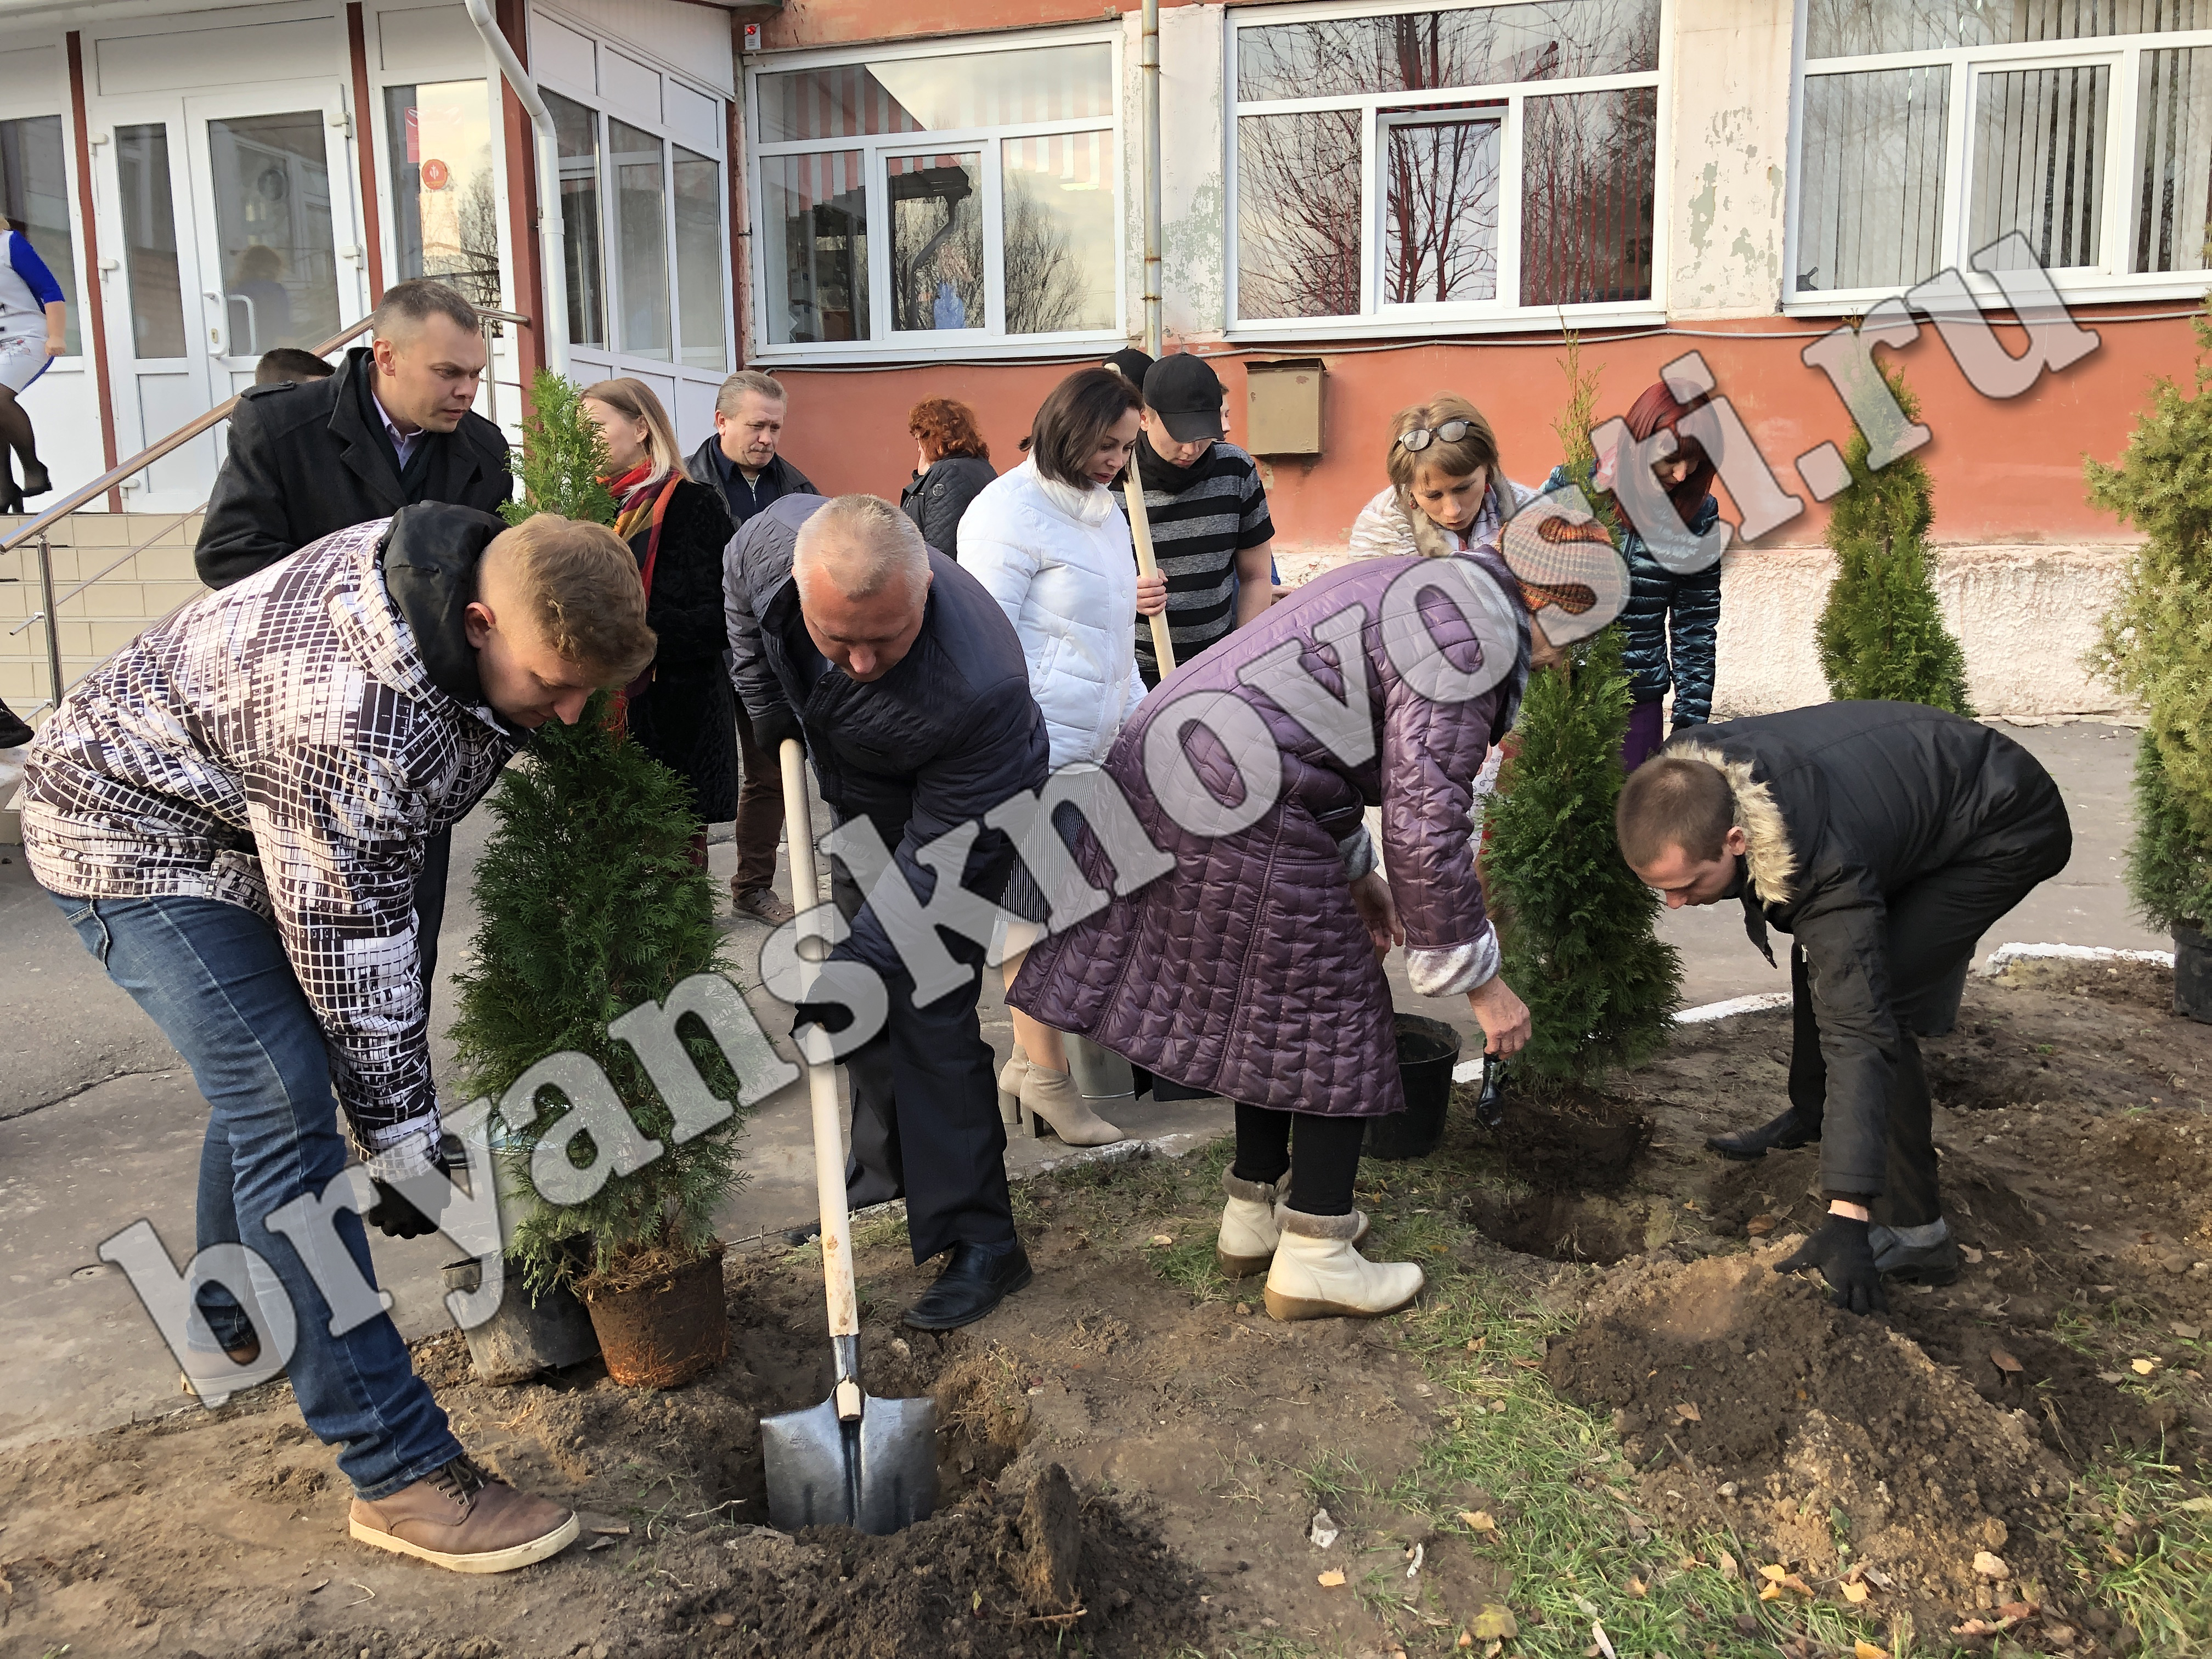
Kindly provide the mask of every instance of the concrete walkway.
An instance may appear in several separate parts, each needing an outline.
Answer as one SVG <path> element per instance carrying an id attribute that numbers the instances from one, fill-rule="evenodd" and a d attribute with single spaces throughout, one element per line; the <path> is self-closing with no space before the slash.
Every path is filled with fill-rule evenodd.
<path id="1" fill-rule="evenodd" d="M 119 1272 L 98 1261 L 100 1242 L 143 1217 L 179 1261 L 190 1255 L 193 1183 L 206 1108 L 168 1044 L 82 949 L 50 900 L 30 882 L 18 848 L 0 862 L 0 981 L 11 988 L 0 1040 L 0 1445 L 86 1431 L 179 1407 L 176 1369 Z M 2130 915 L 2119 880 L 2130 830 L 2128 788 L 2135 734 L 2121 728 L 2076 724 L 2013 731 L 2059 779 L 2075 822 L 2073 862 L 1990 932 L 1983 950 L 2008 939 L 2162 949 Z M 723 1218 L 726 1238 L 757 1241 L 812 1215 L 811 1146 L 803 1085 L 786 1091 L 763 1107 L 745 1144 L 749 1181 Z M 1664 933 L 1683 952 L 1686 1005 L 1787 988 L 1743 939 L 1740 912 L 1730 907 L 1668 915 Z M 445 1325 L 436 1269 L 455 1252 L 440 1238 L 397 1241 L 376 1238 L 379 1280 L 395 1294 L 395 1316 L 410 1337 Z M 463 959 L 476 925 L 469 878 L 490 822 L 481 810 L 456 830 L 453 892 L 440 947 L 447 963 Z M 1220 1101 L 1159 1106 L 1144 1102 L 1118 1120 L 1132 1136 L 1215 1135 L 1228 1128 L 1229 1109 Z M 1389 968 L 1401 1006 L 1450 1020 L 1480 1043 L 1464 1002 L 1432 1003 L 1412 996 L 1396 957 Z M 1003 1057 L 1012 1038 L 994 972 L 982 996 L 983 1033 Z M 1066 1154 L 1058 1141 L 1022 1141 L 1009 1149 L 1009 1167 L 1018 1176 Z M 751 963 L 768 930 L 748 921 L 729 922 L 734 957 Z M 434 1004 L 434 1031 L 442 1034 L 452 1019 L 451 986 L 441 986 Z M 451 1079 L 451 1048 L 440 1035 L 434 1051 L 441 1084 Z M 763 1000 L 763 1024 L 781 1033 L 788 1015 Z M 726 879 L 732 849 L 714 847 L 714 867 Z"/>

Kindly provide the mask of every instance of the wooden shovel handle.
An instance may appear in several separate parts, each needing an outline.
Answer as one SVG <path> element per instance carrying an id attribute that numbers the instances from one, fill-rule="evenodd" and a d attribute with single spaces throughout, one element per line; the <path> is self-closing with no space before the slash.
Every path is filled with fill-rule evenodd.
<path id="1" fill-rule="evenodd" d="M 842 1111 L 827 1035 L 817 1026 L 800 1042 L 809 1084 L 823 1259 L 831 1336 L 857 1336 L 860 1328 L 846 1185 Z M 786 738 L 780 749 L 794 908 L 801 917 L 821 903 L 815 865 L 809 790 L 803 749 L 797 740 Z"/>
<path id="2" fill-rule="evenodd" d="M 1156 574 L 1158 569 L 1142 485 L 1138 476 L 1135 460 L 1133 455 L 1125 475 L 1124 491 L 1139 573 L 1148 577 Z M 1164 678 L 1176 667 L 1165 611 L 1149 617 L 1160 677 Z"/>

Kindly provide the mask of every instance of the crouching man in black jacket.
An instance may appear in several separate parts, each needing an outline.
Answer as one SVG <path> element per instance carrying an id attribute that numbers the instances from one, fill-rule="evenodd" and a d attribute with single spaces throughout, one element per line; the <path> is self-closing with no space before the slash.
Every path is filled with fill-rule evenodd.
<path id="1" fill-rule="evenodd" d="M 2071 828 L 2057 786 L 2033 756 L 1990 727 L 1920 704 L 1848 701 L 1702 727 L 1675 740 L 1626 781 L 1617 808 L 1618 836 L 1626 862 L 1674 908 L 1741 898 L 1751 940 L 1772 961 L 1768 927 L 1792 933 L 1793 1028 L 1788 1110 L 1763 1127 L 1708 1140 L 1723 1156 L 1747 1159 L 1818 1141 L 1830 1220 L 1780 1269 L 1820 1267 L 1838 1304 L 1860 1313 L 1886 1308 L 1881 1275 L 1942 1284 L 1956 1278 L 1960 1255 L 1941 1213 L 1929 1090 L 1915 1036 L 1943 1034 L 1954 1024 L 1970 955 L 1983 933 L 2069 861 Z"/>
<path id="2" fill-rule="evenodd" d="M 725 552 L 725 598 L 735 683 L 763 752 L 774 757 L 783 738 L 801 738 L 844 840 L 832 839 L 833 896 L 851 932 L 830 954 L 872 969 L 888 998 L 881 1030 L 845 1054 L 854 1107 L 848 1196 L 854 1208 L 904 1195 L 915 1261 L 951 1253 L 938 1281 L 904 1316 L 918 1329 L 951 1329 L 981 1319 L 1031 1278 L 1012 1218 L 991 1048 L 981 1037 L 977 1006 L 985 945 L 915 918 L 904 925 L 949 955 L 922 987 L 902 950 L 918 942 L 893 937 L 902 902 L 943 902 L 945 879 L 994 901 L 1002 893 L 1015 854 L 1008 836 L 980 822 L 1013 795 L 1046 784 L 1049 747 L 1018 635 L 988 592 L 886 501 L 859 495 L 785 497 L 749 522 Z M 963 863 L 925 864 L 921 853 L 939 838 L 969 823 L 979 829 Z M 799 1022 L 842 1030 L 841 1010 L 801 1005 Z M 816 896 L 793 895 L 803 912 Z"/>

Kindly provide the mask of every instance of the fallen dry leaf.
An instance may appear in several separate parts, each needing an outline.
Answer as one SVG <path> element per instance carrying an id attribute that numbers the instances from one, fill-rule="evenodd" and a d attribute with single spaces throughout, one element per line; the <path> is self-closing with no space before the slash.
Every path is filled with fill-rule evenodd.
<path id="1" fill-rule="evenodd" d="M 586 1553 L 611 1547 L 613 1540 L 605 1537 L 598 1537 L 586 1547 Z"/>
<path id="2" fill-rule="evenodd" d="M 2002 1346 L 1992 1346 L 1990 1351 L 1990 1358 L 2000 1370 L 2008 1374 L 2019 1374 L 2023 1369 L 2021 1362 Z"/>
<path id="3" fill-rule="evenodd" d="M 1881 1570 L 1860 1564 L 1859 1574 L 1879 1588 L 1886 1589 L 1893 1587 L 1893 1580 Z"/>
<path id="4" fill-rule="evenodd" d="M 1702 1422 L 1701 1412 L 1694 1403 L 1684 1402 L 1674 1407 L 1674 1413 L 1682 1420 L 1687 1422 Z"/>
<path id="5" fill-rule="evenodd" d="M 1842 1593 L 1847 1601 L 1855 1604 L 1863 1603 L 1869 1598 L 1871 1593 L 1865 1584 L 1856 1582 L 1846 1582 L 1841 1587 Z"/>
<path id="6" fill-rule="evenodd" d="M 1735 1558 L 1724 1549 L 1717 1553 L 1717 1565 L 1723 1577 L 1731 1580 L 1741 1578 L 1741 1568 Z"/>
<path id="7" fill-rule="evenodd" d="M 1778 1599 L 1784 1593 L 1780 1583 L 1770 1582 L 1762 1585 L 1759 1593 L 1759 1599 L 1764 1601 Z"/>
<path id="8" fill-rule="evenodd" d="M 1632 1596 L 1638 1598 L 1645 1597 L 1648 1591 L 1648 1585 L 1639 1577 L 1633 1577 L 1628 1581 L 1627 1589 Z"/>
<path id="9" fill-rule="evenodd" d="M 1886 1650 L 1861 1638 L 1856 1641 L 1854 1650 L 1854 1659 L 1889 1659 L 1889 1655 Z"/>
<path id="10" fill-rule="evenodd" d="M 2019 1622 L 2032 1617 L 2038 1610 L 2038 1604 L 2024 1601 L 2003 1603 L 1996 1609 L 2001 1618 Z"/>
<path id="11" fill-rule="evenodd" d="M 2172 1323 L 2171 1329 L 2174 1334 L 2185 1340 L 2197 1340 L 2201 1334 L 2201 1328 L 2192 1324 L 2177 1321 Z"/>
<path id="12" fill-rule="evenodd" d="M 1498 1528 L 1494 1517 L 1488 1511 L 1459 1511 L 1457 1519 L 1477 1533 L 1496 1533 Z"/>
<path id="13" fill-rule="evenodd" d="M 1778 1224 L 1777 1218 L 1771 1214 L 1763 1213 L 1752 1218 L 1746 1224 L 1746 1234 L 1754 1237 L 1762 1237 L 1773 1231 Z"/>
<path id="14" fill-rule="evenodd" d="M 1514 1639 L 1518 1634 L 1517 1621 L 1509 1607 L 1503 1604 L 1492 1602 L 1483 1604 L 1468 1629 L 1476 1639 L 1486 1641 L 1504 1641 Z"/>
<path id="15" fill-rule="evenodd" d="M 1815 1595 L 1813 1589 L 1800 1576 L 1793 1573 L 1786 1576 L 1780 1582 L 1783 1587 L 1795 1590 L 1810 1598 Z"/>
<path id="16" fill-rule="evenodd" d="M 1963 1636 L 1981 1636 L 1998 1633 L 1998 1627 L 1984 1623 L 1982 1620 L 1970 1618 L 1960 1626 L 1951 1628 L 1951 1634 Z"/>
<path id="17" fill-rule="evenodd" d="M 1317 1583 L 1324 1589 L 1342 1587 L 1346 1582 L 1346 1575 L 1343 1571 L 1332 1569 L 1317 1575 Z"/>
<path id="18" fill-rule="evenodd" d="M 2148 1376 L 2157 1369 L 2157 1361 L 2151 1358 L 2138 1358 L 2130 1361 L 2130 1368 L 2136 1375 Z"/>
<path id="19" fill-rule="evenodd" d="M 1164 1234 L 1157 1234 L 1152 1236 L 1150 1242 L 1155 1247 L 1170 1247 L 1175 1243 L 1171 1236 Z"/>
<path id="20" fill-rule="evenodd" d="M 1758 1569 L 1759 1576 L 1771 1582 L 1779 1583 L 1789 1576 L 1788 1568 L 1778 1564 L 1763 1565 Z"/>

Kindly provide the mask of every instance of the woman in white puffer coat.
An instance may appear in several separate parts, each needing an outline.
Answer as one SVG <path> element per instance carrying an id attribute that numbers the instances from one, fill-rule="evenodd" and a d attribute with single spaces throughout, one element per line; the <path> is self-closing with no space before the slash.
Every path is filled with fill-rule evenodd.
<path id="1" fill-rule="evenodd" d="M 1028 459 L 978 493 L 958 526 L 958 562 L 990 591 L 1018 631 L 1028 662 L 1032 693 L 1045 716 L 1052 767 L 1103 763 L 1123 723 L 1146 693 L 1134 661 L 1133 617 L 1165 609 L 1165 578 L 1137 574 L 1130 532 L 1111 487 L 1139 438 L 1141 398 L 1134 385 L 1111 371 L 1094 368 L 1068 376 L 1049 394 L 1035 417 Z M 1017 1044 L 1000 1080 L 1002 1111 L 1010 1123 L 1040 1120 L 1072 1145 L 1103 1145 L 1122 1139 L 1121 1131 L 1091 1111 L 1070 1079 L 1062 1035 L 1013 1010 Z M 1017 861 L 1000 904 L 1035 925 L 1048 919 L 1045 897 L 1026 866 Z M 1022 966 L 1022 954 L 1012 954 L 1002 966 L 1009 987 Z"/>

